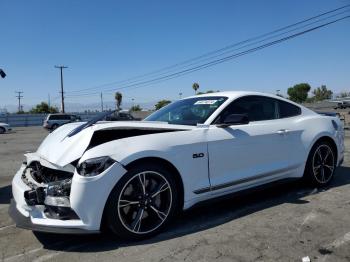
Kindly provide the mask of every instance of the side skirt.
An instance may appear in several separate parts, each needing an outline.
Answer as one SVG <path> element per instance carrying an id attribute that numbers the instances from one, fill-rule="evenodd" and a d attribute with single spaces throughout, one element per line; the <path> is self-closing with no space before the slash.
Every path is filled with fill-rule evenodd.
<path id="1" fill-rule="evenodd" d="M 235 198 L 237 197 L 241 197 L 249 195 L 253 195 L 255 193 L 263 192 L 271 189 L 278 186 L 282 186 L 286 184 L 291 184 L 295 183 L 295 185 L 299 185 L 298 184 L 301 179 L 301 178 L 292 177 L 290 178 L 286 178 L 261 185 L 246 189 L 245 189 L 238 191 L 229 193 L 200 201 L 191 206 L 187 209 L 185 211 L 193 209 L 198 207 L 205 206 L 212 203 L 217 203 L 217 202 Z"/>
<path id="2" fill-rule="evenodd" d="M 230 182 L 217 185 L 216 186 L 208 187 L 200 189 L 194 191 L 195 194 L 199 194 L 206 193 L 210 191 L 220 190 L 221 189 L 249 182 L 276 175 L 280 173 L 283 173 L 297 169 L 301 165 L 296 165 L 294 166 L 293 166 L 277 170 L 256 175 L 251 177 L 245 178 L 244 178 Z"/>

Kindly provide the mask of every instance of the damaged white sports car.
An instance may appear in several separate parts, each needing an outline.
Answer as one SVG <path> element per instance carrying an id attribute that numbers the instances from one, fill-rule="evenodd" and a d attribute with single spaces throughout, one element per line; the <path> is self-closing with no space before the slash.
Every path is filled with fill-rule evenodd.
<path id="1" fill-rule="evenodd" d="M 26 159 L 12 181 L 13 200 L 9 211 L 17 226 L 34 230 L 61 233 L 94 233 L 106 228 L 121 237 L 135 239 L 148 237 L 160 231 L 179 210 L 187 209 L 199 202 L 227 194 L 258 186 L 278 180 L 302 177 L 317 186 L 327 185 L 331 180 L 336 167 L 342 163 L 344 151 L 344 134 L 342 122 L 335 116 L 318 114 L 288 100 L 272 95 L 253 92 L 222 92 L 191 97 L 177 101 L 157 111 L 141 122 L 110 122 L 94 120 L 86 123 L 73 123 L 62 126 L 47 136 L 36 152 L 26 154 Z"/>

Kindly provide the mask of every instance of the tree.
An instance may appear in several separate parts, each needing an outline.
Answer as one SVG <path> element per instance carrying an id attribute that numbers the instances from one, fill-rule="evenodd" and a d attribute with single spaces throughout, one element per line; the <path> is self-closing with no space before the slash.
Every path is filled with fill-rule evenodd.
<path id="1" fill-rule="evenodd" d="M 327 99 L 331 99 L 332 97 L 333 92 L 330 89 L 329 91 L 325 85 L 321 85 L 323 86 L 317 88 L 314 90 L 313 91 L 315 101 L 322 101 Z"/>
<path id="2" fill-rule="evenodd" d="M 118 111 L 122 108 L 120 107 L 122 103 L 122 94 L 120 92 L 116 92 L 115 94 L 116 106 Z"/>
<path id="3" fill-rule="evenodd" d="M 197 93 L 198 88 L 199 90 L 199 84 L 195 82 L 196 83 L 193 83 L 192 87 L 195 92 L 196 95 Z"/>
<path id="4" fill-rule="evenodd" d="M 292 87 L 288 88 L 288 90 L 287 92 L 289 96 L 289 99 L 295 102 L 300 103 L 305 102 L 307 98 L 308 94 L 309 90 L 310 92 L 311 86 L 307 83 L 299 83 L 301 84 L 297 84 Z"/>
<path id="5" fill-rule="evenodd" d="M 58 113 L 58 109 L 55 107 L 49 106 L 48 103 L 44 102 L 40 102 L 42 103 L 38 104 L 29 111 L 29 112 L 34 114 L 45 113 Z"/>
<path id="6" fill-rule="evenodd" d="M 130 111 L 135 111 L 133 112 L 137 111 L 141 111 L 143 109 L 139 106 L 141 105 L 133 105 L 130 109 Z"/>
<path id="7" fill-rule="evenodd" d="M 160 100 L 160 102 L 159 100 L 155 106 L 155 109 L 158 110 L 163 107 L 171 103 L 171 101 L 169 100 Z"/>

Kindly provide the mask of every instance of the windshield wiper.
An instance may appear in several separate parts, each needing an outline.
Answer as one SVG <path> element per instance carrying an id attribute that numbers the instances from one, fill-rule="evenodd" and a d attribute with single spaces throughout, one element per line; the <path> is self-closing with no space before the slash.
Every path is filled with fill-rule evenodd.
<path id="1" fill-rule="evenodd" d="M 98 115 L 87 122 L 79 126 L 71 131 L 67 136 L 67 137 L 71 137 L 75 135 L 80 132 L 86 128 L 91 126 L 99 121 L 103 120 L 107 116 L 114 113 L 117 110 L 112 111 L 104 112 Z"/>

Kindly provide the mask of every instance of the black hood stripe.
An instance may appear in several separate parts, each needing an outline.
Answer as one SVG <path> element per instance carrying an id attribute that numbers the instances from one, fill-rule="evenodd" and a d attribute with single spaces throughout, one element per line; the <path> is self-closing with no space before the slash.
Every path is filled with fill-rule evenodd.
<path id="1" fill-rule="evenodd" d="M 108 142 L 125 138 L 145 135 L 163 133 L 181 131 L 188 131 L 190 130 L 182 129 L 159 129 L 151 128 L 153 129 L 147 128 L 143 129 L 137 128 L 131 128 L 129 129 L 107 129 L 95 131 L 91 139 L 88 147 L 87 150 L 102 144 Z"/>

